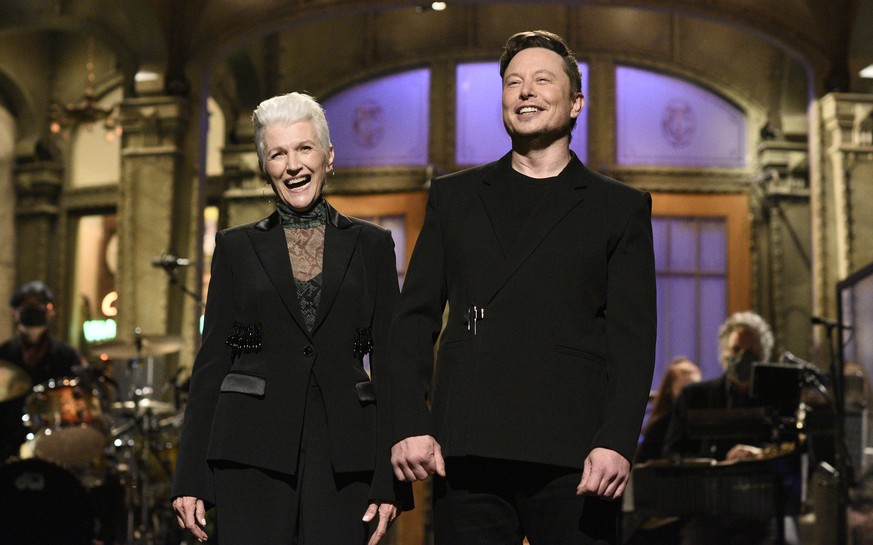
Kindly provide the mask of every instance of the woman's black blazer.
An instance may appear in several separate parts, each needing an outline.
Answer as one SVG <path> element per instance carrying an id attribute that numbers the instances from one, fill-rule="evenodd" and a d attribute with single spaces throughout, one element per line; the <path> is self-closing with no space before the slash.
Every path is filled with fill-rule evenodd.
<path id="1" fill-rule="evenodd" d="M 172 495 L 195 496 L 214 503 L 209 462 L 229 461 L 288 474 L 295 474 L 310 373 L 315 375 L 323 396 L 332 448 L 331 462 L 336 472 L 375 471 L 370 498 L 388 501 L 396 500 L 390 461 L 390 447 L 383 423 L 389 398 L 382 368 L 390 318 L 399 292 L 391 232 L 369 223 L 344 216 L 328 205 L 328 219 L 325 231 L 322 293 L 312 334 L 308 333 L 300 310 L 283 228 L 277 213 L 255 223 L 223 230 L 217 234 L 207 301 L 202 345 L 193 367 Z M 373 379 L 369 378 L 355 349 L 359 329 L 368 328 L 374 345 L 370 358 Z"/>

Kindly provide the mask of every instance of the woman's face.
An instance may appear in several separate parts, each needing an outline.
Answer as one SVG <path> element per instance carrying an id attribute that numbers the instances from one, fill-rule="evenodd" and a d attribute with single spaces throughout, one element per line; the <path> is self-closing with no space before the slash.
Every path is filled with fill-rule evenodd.
<path id="1" fill-rule="evenodd" d="M 307 119 L 290 124 L 278 123 L 267 126 L 263 134 L 264 154 L 264 168 L 276 196 L 293 210 L 300 212 L 308 211 L 318 200 L 321 195 L 327 175 L 332 169 L 334 154 L 332 145 L 327 151 L 322 147 L 312 122 Z"/>

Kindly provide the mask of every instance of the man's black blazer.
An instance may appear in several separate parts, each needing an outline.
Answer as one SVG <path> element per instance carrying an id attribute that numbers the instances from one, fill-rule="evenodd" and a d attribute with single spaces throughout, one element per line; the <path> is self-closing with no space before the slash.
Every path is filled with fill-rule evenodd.
<path id="1" fill-rule="evenodd" d="M 513 246 L 504 251 L 498 226 L 508 220 L 505 191 L 499 172 L 511 168 L 509 153 L 499 161 L 436 179 L 432 183 L 424 225 L 413 254 L 392 328 L 390 352 L 395 442 L 410 436 L 433 434 L 447 456 L 472 455 L 580 467 L 591 448 L 604 446 L 632 459 L 652 380 L 656 329 L 656 302 L 650 195 L 589 170 L 575 156 L 533 210 Z M 433 345 L 440 333 L 445 302 L 450 309 L 440 344 L 432 393 Z M 426 399 L 432 403 L 432 415 L 427 410 Z"/>
<path id="2" fill-rule="evenodd" d="M 221 231 L 217 235 L 205 315 L 203 342 L 193 368 L 172 496 L 194 496 L 214 501 L 209 461 L 224 460 L 294 475 L 296 469 L 310 373 L 314 373 L 323 396 L 332 448 L 331 462 L 336 472 L 376 470 L 370 498 L 391 501 L 396 500 L 390 464 L 388 434 L 379 435 L 379 430 L 385 431 L 388 399 L 387 381 L 383 380 L 384 356 L 391 316 L 399 293 L 392 236 L 386 229 L 342 215 L 328 205 L 321 295 L 313 332 L 309 334 L 300 310 L 283 228 L 277 212 L 259 222 Z M 371 328 L 374 347 L 371 357 L 372 382 L 354 351 L 357 328 Z M 243 332 L 258 337 L 236 353 L 227 343 L 230 336 Z"/>

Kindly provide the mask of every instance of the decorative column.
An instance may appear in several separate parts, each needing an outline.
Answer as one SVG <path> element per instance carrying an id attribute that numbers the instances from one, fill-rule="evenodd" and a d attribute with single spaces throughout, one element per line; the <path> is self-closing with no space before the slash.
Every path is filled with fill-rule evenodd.
<path id="1" fill-rule="evenodd" d="M 0 231 L 10 236 L 0 238 L 0 294 L 11 294 L 16 287 L 15 255 L 16 257 L 15 236 L 15 192 L 13 171 L 15 158 L 16 121 L 6 108 L 0 105 Z M 0 312 L 0 334 L 6 335 L 13 330 L 13 322 L 9 312 Z"/>
<path id="2" fill-rule="evenodd" d="M 811 188 L 814 207 L 812 213 L 816 250 L 814 260 L 816 267 L 813 282 L 813 314 L 832 318 L 836 313 L 835 286 L 839 281 L 873 261 L 873 216 L 870 212 L 870 204 L 873 200 L 873 144 L 873 95 L 859 94 L 832 93 L 819 100 L 820 138 L 818 144 L 821 150 L 822 164 L 820 179 L 813 179 Z"/>
<path id="3" fill-rule="evenodd" d="M 260 174 L 257 156 L 253 142 L 253 134 L 243 134 L 240 139 L 246 143 L 228 144 L 223 149 L 222 161 L 226 186 L 221 199 L 220 228 L 235 226 L 259 220 L 271 213 L 275 207 L 272 190 Z M 248 122 L 248 133 L 252 132 L 250 122 Z M 236 126 L 241 127 L 245 126 L 242 121 Z"/>
<path id="4" fill-rule="evenodd" d="M 758 300 L 770 304 L 765 310 L 777 336 L 776 346 L 792 352 L 802 358 L 809 358 L 812 347 L 809 337 L 811 305 L 810 281 L 812 276 L 808 157 L 807 143 L 782 140 L 767 140 L 758 145 L 758 154 L 761 171 L 750 186 L 751 204 L 755 218 L 758 266 Z"/>
<path id="5" fill-rule="evenodd" d="M 121 105 L 121 117 L 124 130 L 122 144 L 122 158 L 119 203 L 119 231 L 118 318 L 119 338 L 131 338 L 135 327 L 139 327 L 146 335 L 181 334 L 183 327 L 184 294 L 170 284 L 166 272 L 151 263 L 164 254 L 187 257 L 191 254 L 191 225 L 197 188 L 192 161 L 186 162 L 186 139 L 189 130 L 190 104 L 185 98 L 169 96 L 150 96 L 125 100 Z"/>
<path id="6" fill-rule="evenodd" d="M 873 95 L 831 93 L 820 100 L 818 105 L 819 137 L 815 142 L 821 155 L 821 175 L 813 178 L 812 191 L 816 265 L 813 280 L 813 315 L 841 320 L 837 313 L 836 284 L 873 261 L 873 216 L 870 212 L 870 204 L 873 200 Z M 840 446 L 856 442 L 846 439 L 851 436 L 864 445 L 864 409 L 847 406 L 845 392 L 845 369 L 839 367 L 839 356 L 834 356 L 831 368 L 837 417 L 835 421 L 835 483 L 837 487 L 837 507 L 833 522 L 839 543 L 845 543 L 847 538 L 846 515 L 848 500 L 848 466 L 852 461 Z M 833 328 L 816 327 L 814 331 L 814 344 L 821 360 L 830 360 L 829 356 L 844 339 L 840 331 Z"/>
<path id="7" fill-rule="evenodd" d="M 18 164 L 15 169 L 16 214 L 15 227 L 16 285 L 34 279 L 44 280 L 57 293 L 63 293 L 60 284 L 62 280 L 56 272 L 61 269 L 58 260 L 58 236 L 57 229 L 59 210 L 58 202 L 63 184 L 63 168 L 60 163 L 51 161 Z"/>

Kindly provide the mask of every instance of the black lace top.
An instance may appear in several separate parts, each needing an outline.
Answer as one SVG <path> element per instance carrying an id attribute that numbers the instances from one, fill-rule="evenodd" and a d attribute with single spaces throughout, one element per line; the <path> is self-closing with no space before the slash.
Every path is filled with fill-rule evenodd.
<path id="1" fill-rule="evenodd" d="M 277 205 L 284 231 L 301 311 L 307 327 L 311 333 L 313 327 L 320 299 L 323 274 L 323 259 L 327 210 L 325 202 L 321 200 L 309 212 L 297 213 L 281 201 Z"/>

